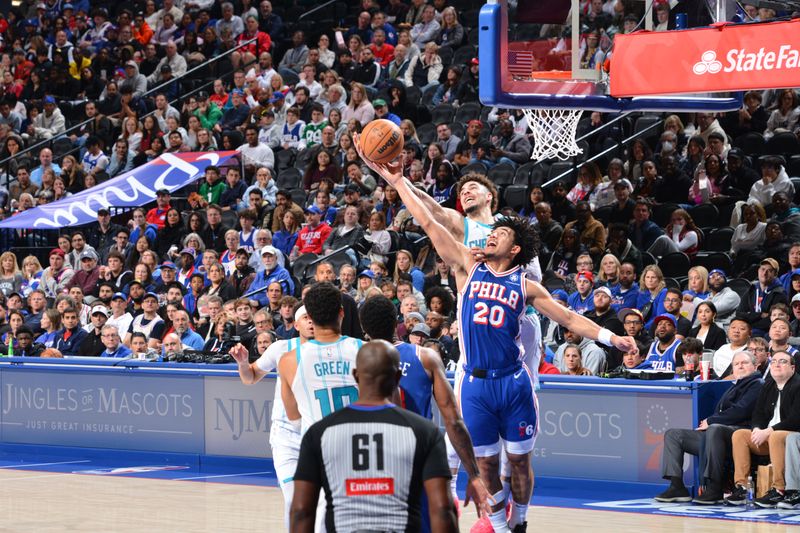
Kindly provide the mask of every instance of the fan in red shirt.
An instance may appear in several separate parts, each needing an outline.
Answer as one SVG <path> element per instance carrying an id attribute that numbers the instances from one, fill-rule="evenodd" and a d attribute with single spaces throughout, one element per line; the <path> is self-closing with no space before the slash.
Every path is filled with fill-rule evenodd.
<path id="1" fill-rule="evenodd" d="M 270 51 L 271 47 L 271 39 L 268 33 L 260 31 L 257 17 L 251 15 L 246 18 L 246 27 L 244 32 L 237 38 L 237 44 L 241 44 L 255 38 L 256 41 L 246 45 L 231 54 L 231 59 L 234 69 L 236 69 L 243 65 L 254 63 L 261 53 Z"/>
<path id="2" fill-rule="evenodd" d="M 157 206 L 149 210 L 146 215 L 146 223 L 156 225 L 159 230 L 165 227 L 166 215 L 170 208 L 170 192 L 166 189 L 159 189 L 157 192 Z"/>
<path id="3" fill-rule="evenodd" d="M 380 62 L 381 67 L 386 67 L 394 58 L 394 46 L 385 42 L 386 40 L 386 34 L 384 30 L 380 28 L 373 31 L 372 42 L 368 47 L 371 49 L 376 60 Z"/>
<path id="4" fill-rule="evenodd" d="M 298 233 L 297 243 L 292 251 L 293 258 L 306 253 L 322 254 L 323 244 L 333 230 L 326 222 L 321 222 L 322 212 L 315 204 L 306 209 L 308 224 Z"/>

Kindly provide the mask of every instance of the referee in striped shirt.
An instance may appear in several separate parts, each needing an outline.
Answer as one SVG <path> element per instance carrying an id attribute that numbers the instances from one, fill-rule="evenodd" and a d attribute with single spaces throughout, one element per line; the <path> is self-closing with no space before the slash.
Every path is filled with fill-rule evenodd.
<path id="1" fill-rule="evenodd" d="M 432 533 L 456 532 L 458 528 L 454 505 L 449 489 L 450 472 L 447 461 L 444 441 L 437 427 L 422 417 L 394 405 L 391 401 L 401 376 L 399 353 L 389 342 L 373 341 L 362 346 L 357 355 L 356 368 L 353 372 L 359 387 L 359 398 L 356 403 L 337 411 L 311 426 L 303 438 L 295 478 L 294 496 L 291 511 L 291 532 L 296 533 L 313 533 L 320 488 L 324 489 L 326 501 L 326 528 L 328 532 L 416 532 L 421 530 L 421 500 L 423 488 L 427 497 Z"/>

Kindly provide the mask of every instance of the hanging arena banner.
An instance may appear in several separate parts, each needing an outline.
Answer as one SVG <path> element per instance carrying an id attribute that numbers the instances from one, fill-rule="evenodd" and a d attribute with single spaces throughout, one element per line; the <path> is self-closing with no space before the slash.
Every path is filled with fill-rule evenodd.
<path id="1" fill-rule="evenodd" d="M 114 178 L 61 200 L 24 211 L 0 222 L 0 228 L 27 229 L 53 229 L 88 224 L 97 220 L 97 210 L 110 207 L 119 208 L 142 206 L 156 199 L 156 191 L 166 189 L 172 192 L 185 186 L 204 174 L 205 168 L 211 165 L 222 165 L 238 152 L 232 151 L 206 152 L 165 153 L 152 161 Z"/>
<path id="2" fill-rule="evenodd" d="M 627 35 L 615 35 L 613 55 L 611 59 L 610 91 L 613 97 L 628 97 L 659 94 L 694 93 L 757 90 L 778 87 L 800 87 L 800 18 L 789 21 L 738 24 L 724 23 L 705 28 L 677 31 L 653 32 L 638 32 Z"/>

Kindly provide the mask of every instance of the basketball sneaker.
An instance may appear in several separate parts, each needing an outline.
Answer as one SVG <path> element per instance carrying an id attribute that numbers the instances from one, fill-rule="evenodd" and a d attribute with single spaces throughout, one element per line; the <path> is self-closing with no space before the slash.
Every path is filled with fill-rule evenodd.
<path id="1" fill-rule="evenodd" d="M 786 490 L 783 500 L 777 503 L 777 507 L 781 509 L 800 509 L 800 490 Z"/>
<path id="2" fill-rule="evenodd" d="M 755 505 L 762 508 L 775 508 L 779 502 L 783 501 L 784 497 L 783 493 L 777 489 L 773 487 L 763 496 L 754 500 Z"/>
<path id="3" fill-rule="evenodd" d="M 654 500 L 658 502 L 668 503 L 679 502 L 690 502 L 692 499 L 691 495 L 685 487 L 678 487 L 670 485 L 666 490 L 654 497 Z"/>
<path id="4" fill-rule="evenodd" d="M 725 504 L 740 506 L 746 504 L 747 494 L 747 489 L 740 485 L 736 485 L 733 491 L 725 500 Z"/>

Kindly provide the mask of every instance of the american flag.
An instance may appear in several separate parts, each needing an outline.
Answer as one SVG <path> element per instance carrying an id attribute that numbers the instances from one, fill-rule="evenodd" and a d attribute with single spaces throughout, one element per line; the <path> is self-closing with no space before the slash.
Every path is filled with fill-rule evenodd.
<path id="1" fill-rule="evenodd" d="M 508 50 L 508 72 L 515 77 L 529 78 L 531 75 L 533 67 L 533 53 L 530 51 Z"/>

